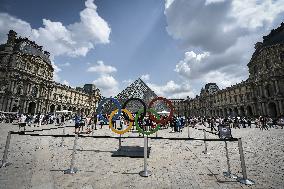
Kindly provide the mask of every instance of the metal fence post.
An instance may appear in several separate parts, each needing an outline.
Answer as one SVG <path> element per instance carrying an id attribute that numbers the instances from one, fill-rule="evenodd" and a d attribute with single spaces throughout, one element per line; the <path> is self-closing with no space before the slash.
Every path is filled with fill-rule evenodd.
<path id="1" fill-rule="evenodd" d="M 119 140 L 119 149 L 117 150 L 121 150 L 122 144 L 121 138 L 121 134 L 120 133 Z"/>
<path id="2" fill-rule="evenodd" d="M 147 177 L 151 175 L 151 171 L 147 170 L 147 154 L 148 156 L 147 150 L 148 152 L 147 145 L 148 147 L 147 142 L 147 137 L 148 139 L 147 135 L 144 135 L 144 170 L 140 172 L 139 171 L 139 175 L 143 177 Z"/>
<path id="3" fill-rule="evenodd" d="M 13 163 L 8 163 L 7 160 L 8 156 L 8 152 L 10 144 L 11 136 L 11 131 L 9 131 L 7 136 L 5 148 L 2 161 L 1 160 L 1 164 L 0 168 L 8 166 L 12 164 Z"/>
<path id="4" fill-rule="evenodd" d="M 188 123 L 188 138 L 190 138 L 190 125 Z"/>
<path id="5" fill-rule="evenodd" d="M 227 169 L 228 167 L 227 172 L 223 172 L 223 174 L 226 178 L 227 177 L 235 179 L 237 178 L 237 176 L 231 173 L 231 169 L 230 164 L 229 156 L 227 144 L 227 141 L 225 141 L 225 148 L 226 152 L 227 164 Z"/>
<path id="6" fill-rule="evenodd" d="M 156 139 L 158 136 L 158 129 L 156 132 Z"/>
<path id="7" fill-rule="evenodd" d="M 205 148 L 203 152 L 205 154 L 209 154 L 207 152 L 207 148 L 206 137 L 206 133 L 205 129 L 203 129 L 204 137 L 204 144 Z"/>
<path id="8" fill-rule="evenodd" d="M 65 125 L 64 123 L 63 130 L 63 134 L 61 142 L 60 147 L 62 147 L 64 142 L 65 129 Z"/>
<path id="9" fill-rule="evenodd" d="M 77 172 L 79 170 L 73 166 L 75 166 L 75 157 L 77 145 L 78 136 L 78 132 L 75 136 L 74 144 L 73 147 L 72 156 L 70 168 L 64 171 L 64 174 L 73 174 Z"/>
<path id="10" fill-rule="evenodd" d="M 243 184 L 250 185 L 254 185 L 255 183 L 255 182 L 247 178 L 247 175 L 245 163 L 243 150 L 241 138 L 238 138 L 238 145 L 239 149 L 240 157 L 242 172 L 243 177 L 242 178 L 240 177 L 237 178 L 238 181 Z"/>

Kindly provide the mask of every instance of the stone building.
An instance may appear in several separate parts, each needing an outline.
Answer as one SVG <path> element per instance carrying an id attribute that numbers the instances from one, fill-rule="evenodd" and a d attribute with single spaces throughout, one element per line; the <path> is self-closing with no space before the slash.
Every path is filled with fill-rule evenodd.
<path id="1" fill-rule="evenodd" d="M 53 75 L 54 69 L 49 58 L 49 53 L 42 50 L 42 46 L 39 46 L 34 42 L 26 38 L 17 37 L 17 32 L 10 30 L 7 42 L 4 44 L 0 45 L 0 111 L 27 113 L 32 113 L 32 114 L 40 112 L 44 113 L 53 112 L 57 110 L 70 110 L 74 112 L 82 112 L 86 114 L 94 111 L 101 96 L 100 94 L 100 90 L 91 84 L 86 84 L 83 88 L 75 89 L 65 85 L 53 81 Z"/>
<path id="2" fill-rule="evenodd" d="M 186 100 L 184 99 L 169 99 L 171 102 L 174 108 L 174 115 L 181 116 L 188 116 L 188 110 L 186 104 Z"/>
<path id="3" fill-rule="evenodd" d="M 269 35 L 263 37 L 263 42 L 257 42 L 255 46 L 255 51 L 247 65 L 249 70 L 249 77 L 247 80 L 233 86 L 220 90 L 215 83 L 206 84 L 205 89 L 202 89 L 200 95 L 193 99 L 186 99 L 185 105 L 189 110 L 190 115 L 201 116 L 259 116 L 261 115 L 273 117 L 284 116 L 284 23 L 282 23 L 280 27 L 271 31 Z"/>

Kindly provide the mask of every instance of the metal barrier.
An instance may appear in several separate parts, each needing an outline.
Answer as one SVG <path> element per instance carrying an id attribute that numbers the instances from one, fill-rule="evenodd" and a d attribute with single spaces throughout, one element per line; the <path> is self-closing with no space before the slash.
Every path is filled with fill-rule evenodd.
<path id="1" fill-rule="evenodd" d="M 121 137 L 121 133 L 120 136 L 118 140 L 119 140 L 119 146 L 118 150 L 121 150 L 121 145 L 122 147 L 121 143 L 122 145 Z"/>
<path id="2" fill-rule="evenodd" d="M 204 148 L 205 148 L 203 152 L 204 154 L 208 154 L 207 149 L 206 137 L 206 133 L 205 129 L 203 129 L 204 137 Z"/>
<path id="3" fill-rule="evenodd" d="M 147 168 L 148 143 L 148 139 L 163 140 L 189 140 L 204 141 L 205 145 L 205 149 L 204 153 L 207 153 L 207 141 L 223 141 L 225 142 L 225 146 L 227 161 L 228 171 L 223 173 L 225 174 L 224 175 L 229 177 L 232 178 L 236 178 L 234 177 L 236 176 L 231 174 L 229 157 L 227 145 L 227 141 L 238 141 L 238 144 L 241 164 L 242 172 L 243 177 L 238 177 L 237 180 L 241 183 L 248 185 L 252 185 L 256 183 L 255 182 L 247 178 L 246 168 L 245 163 L 243 150 L 241 138 L 237 139 L 238 138 L 224 139 L 207 139 L 206 136 L 206 132 L 203 128 L 204 135 L 204 139 L 189 138 L 179 138 L 157 137 L 149 137 L 146 135 L 144 135 L 144 170 L 140 172 L 140 176 L 147 177 L 151 175 L 151 173 Z M 41 136 L 60 137 L 75 137 L 74 142 L 71 161 L 70 168 L 64 171 L 65 174 L 73 174 L 77 172 L 78 170 L 75 166 L 75 156 L 77 148 L 77 142 L 79 137 L 86 138 L 109 138 L 118 139 L 120 140 L 119 145 L 119 150 L 121 147 L 121 139 L 124 138 L 142 138 L 138 136 L 132 136 L 124 137 L 120 135 L 119 137 L 113 136 L 91 136 L 79 135 L 78 133 L 74 135 L 42 135 L 34 133 L 29 133 L 21 131 L 22 132 L 17 132 L 9 131 L 8 134 L 5 147 L 2 163 L 1 162 L 1 167 L 7 166 L 11 163 L 7 163 L 7 159 L 8 153 L 11 137 L 12 134 L 25 135 L 32 136 L 36 136 L 43 137 Z"/>
<path id="4" fill-rule="evenodd" d="M 147 163 L 148 147 L 148 139 L 147 135 L 144 135 L 144 170 L 140 172 L 139 171 L 139 175 L 143 177 L 147 177 L 151 175 L 151 171 L 147 170 Z"/>
<path id="5" fill-rule="evenodd" d="M 227 162 L 227 172 L 223 172 L 223 174 L 225 177 L 234 178 L 232 179 L 237 179 L 237 176 L 231 173 L 230 163 L 228 149 L 227 145 L 227 141 L 225 141 L 225 147 Z"/>
<path id="6" fill-rule="evenodd" d="M 243 177 L 242 178 L 240 177 L 237 178 L 238 181 L 243 184 L 250 185 L 254 185 L 255 183 L 255 182 L 247 178 L 246 166 L 245 165 L 244 155 L 243 151 L 242 142 L 241 138 L 238 139 L 238 144 L 240 157 L 242 172 Z"/>
<path id="7" fill-rule="evenodd" d="M 64 171 L 64 174 L 73 174 L 77 172 L 79 170 L 73 166 L 75 166 L 75 158 L 77 147 L 78 134 L 75 135 L 75 136 L 73 148 L 71 161 L 70 168 Z"/>
<path id="8" fill-rule="evenodd" d="M 190 129 L 190 125 L 188 123 L 188 138 L 190 138 L 190 132 L 189 127 Z"/>
<path id="9" fill-rule="evenodd" d="M 3 156 L 1 163 L 1 164 L 0 168 L 5 167 L 11 165 L 11 163 L 7 162 L 8 155 L 9 145 L 10 147 L 11 133 L 13 132 L 9 131 L 7 136 L 5 148 Z"/>
<path id="10" fill-rule="evenodd" d="M 60 147 L 62 147 L 64 142 L 64 137 L 62 137 Z M 65 135 L 65 125 L 64 123 L 63 131 L 63 135 Z"/>

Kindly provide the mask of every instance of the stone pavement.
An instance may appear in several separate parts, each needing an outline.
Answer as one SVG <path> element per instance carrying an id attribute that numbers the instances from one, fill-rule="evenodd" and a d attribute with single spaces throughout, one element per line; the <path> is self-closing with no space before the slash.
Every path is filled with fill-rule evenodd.
<path id="1" fill-rule="evenodd" d="M 37 188 L 42 184 L 42 188 L 131 188 L 281 188 L 284 184 L 283 162 L 284 149 L 283 145 L 284 129 L 272 129 L 268 131 L 263 131 L 254 128 L 250 129 L 232 129 L 233 137 L 242 137 L 247 168 L 248 177 L 256 182 L 256 185 L 250 187 L 223 176 L 223 171 L 227 170 L 224 146 L 224 142 L 208 142 L 208 154 L 204 154 L 204 141 L 157 140 L 149 139 L 149 145 L 152 149 L 148 161 L 148 168 L 152 171 L 152 175 L 147 178 L 140 177 L 138 173 L 143 169 L 143 158 L 111 157 L 112 153 L 118 149 L 118 139 L 79 138 L 75 164 L 79 171 L 73 175 L 65 175 L 62 171 L 69 168 L 74 138 L 64 138 L 64 147 L 60 147 L 61 138 L 28 136 L 12 135 L 8 159 L 13 164 L 0 170 L 0 189 L 29 188 Z M 241 170 L 237 142 L 228 142 L 232 172 L 241 177 Z M 7 124 L 0 124 L 1 135 L 0 140 L 0 157 L 2 158 L 8 130 L 19 130 L 15 125 Z M 158 131 L 158 136 L 167 137 L 187 137 L 187 128 L 181 133 L 169 133 L 170 129 Z M 143 146 L 143 138 L 136 139 L 123 139 L 122 146 Z M 94 135 L 108 135 L 117 136 L 106 127 L 96 130 Z M 203 138 L 203 132 L 195 129 L 190 128 L 190 138 Z M 36 132 L 42 134 L 62 134 L 62 128 Z M 66 134 L 73 134 L 74 128 L 66 128 Z M 214 135 L 207 134 L 207 138 L 218 138 Z M 137 136 L 137 133 L 128 133 L 127 136 Z M 55 126 L 49 125 L 40 128 L 49 128 Z M 28 127 L 28 131 L 39 127 Z M 205 128 L 201 124 L 198 128 Z"/>

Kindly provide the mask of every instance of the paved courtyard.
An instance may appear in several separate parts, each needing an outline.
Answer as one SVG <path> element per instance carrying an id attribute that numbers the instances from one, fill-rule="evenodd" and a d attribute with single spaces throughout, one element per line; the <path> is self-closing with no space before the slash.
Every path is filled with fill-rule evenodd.
<path id="1" fill-rule="evenodd" d="M 242 137 L 248 176 L 257 183 L 253 186 L 246 186 L 233 179 L 223 177 L 223 171 L 227 171 L 226 164 L 224 142 L 208 142 L 208 154 L 204 154 L 204 141 L 160 140 L 149 139 L 149 144 L 151 151 L 148 161 L 149 167 L 153 174 L 147 178 L 140 177 L 138 173 L 143 169 L 143 158 L 111 157 L 112 153 L 118 150 L 118 139 L 110 139 L 78 138 L 78 151 L 76 155 L 75 167 L 80 170 L 74 175 L 67 175 L 62 172 L 69 168 L 74 138 L 64 138 L 64 147 L 60 147 L 61 138 L 20 135 L 12 135 L 8 159 L 13 164 L 0 169 L 0 189 L 47 188 L 81 188 L 85 189 L 102 188 L 206 188 L 284 188 L 284 143 L 284 129 L 272 129 L 265 131 L 253 128 L 233 129 L 232 133 L 234 137 Z M 228 142 L 232 173 L 241 176 L 241 170 L 237 142 Z M 1 137 L 0 142 L 0 156 L 2 159 L 7 133 L 10 130 L 18 131 L 18 126 L 10 124 L 0 124 Z M 157 136 L 170 137 L 188 137 L 187 128 L 180 133 L 170 133 L 170 129 L 160 130 Z M 122 146 L 143 146 L 143 138 L 136 139 L 122 139 Z M 96 130 L 94 135 L 106 135 L 117 136 L 106 127 Z M 190 138 L 203 138 L 203 132 L 196 129 L 190 128 Z M 41 134 L 62 134 L 62 128 L 33 132 Z M 73 134 L 74 128 L 67 127 L 66 134 Z M 216 136 L 208 133 L 207 138 L 217 138 Z M 37 127 L 27 127 L 28 130 L 41 129 Z M 129 133 L 125 136 L 137 136 L 137 133 Z M 53 128 L 53 124 L 40 128 Z M 205 128 L 199 124 L 198 128 Z"/>

